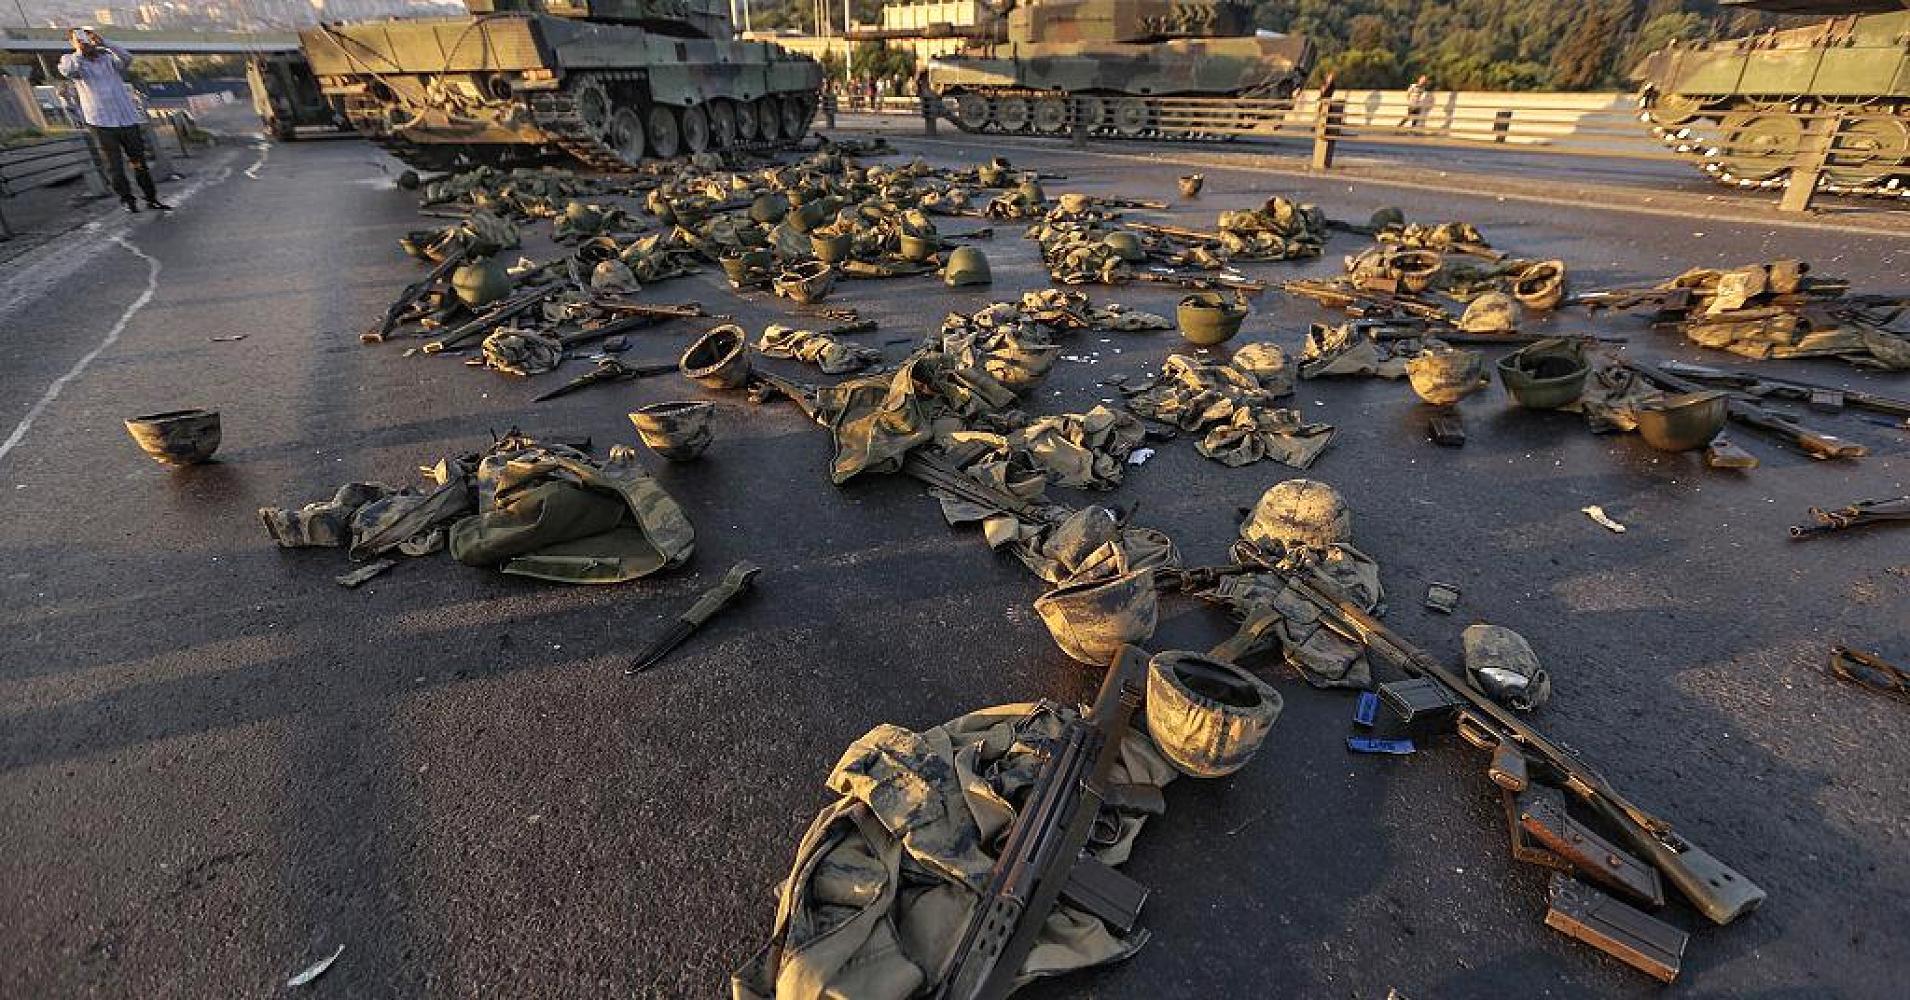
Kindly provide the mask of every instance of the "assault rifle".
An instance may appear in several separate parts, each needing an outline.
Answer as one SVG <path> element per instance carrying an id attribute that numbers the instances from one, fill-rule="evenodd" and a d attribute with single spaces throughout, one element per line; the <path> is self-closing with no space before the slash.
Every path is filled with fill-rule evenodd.
<path id="1" fill-rule="evenodd" d="M 1068 721 L 1010 828 L 987 887 L 973 911 L 935 993 L 936 1000 L 999 1000 L 1008 996 L 1051 911 L 1060 899 L 1109 923 L 1121 936 L 1132 932 L 1148 889 L 1083 853 L 1106 807 L 1118 791 L 1110 786 L 1111 770 L 1145 689 L 1146 653 L 1129 645 L 1117 655 L 1087 716 Z"/>
<path id="2" fill-rule="evenodd" d="M 1453 729 L 1471 745 L 1493 752 L 1487 776 L 1507 792 L 1515 856 L 1575 872 L 1650 907 L 1662 901 L 1659 875 L 1712 922 L 1723 925 L 1756 908 L 1767 895 L 1762 888 L 1680 835 L 1671 824 L 1630 802 L 1595 770 L 1471 686 L 1461 673 L 1445 666 L 1303 572 L 1292 573 L 1262 565 L 1316 607 L 1328 628 L 1363 640 L 1368 650 L 1407 672 L 1414 679 L 1381 686 L 1380 699 L 1410 724 Z M 1578 905 L 1558 912 L 1547 923 L 1665 981 L 1675 977 L 1685 938 L 1683 932 L 1615 898 L 1599 896 L 1597 906 Z M 1611 846 L 1566 813 L 1563 791 L 1581 802 L 1623 842 Z M 1574 896 L 1595 891 L 1580 885 Z"/>

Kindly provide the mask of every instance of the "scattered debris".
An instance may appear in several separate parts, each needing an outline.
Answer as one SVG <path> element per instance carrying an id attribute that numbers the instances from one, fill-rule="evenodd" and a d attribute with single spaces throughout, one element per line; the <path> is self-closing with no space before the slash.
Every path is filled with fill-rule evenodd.
<path id="1" fill-rule="evenodd" d="M 683 642 L 710 619 L 749 589 L 761 571 L 761 567 L 744 560 L 733 566 L 717 584 L 705 592 L 692 607 L 679 616 L 670 628 L 635 658 L 626 670 L 628 674 L 640 673 L 653 666 Z"/>
<path id="2" fill-rule="evenodd" d="M 1617 522 L 1607 515 L 1601 506 L 1597 505 L 1583 507 L 1581 511 L 1597 523 L 1615 533 L 1623 534 L 1627 531 L 1626 526 Z"/>
<path id="3" fill-rule="evenodd" d="M 1864 652 L 1840 644 L 1832 646 L 1828 663 L 1829 672 L 1837 679 L 1910 704 L 1910 671 L 1884 660 L 1875 654 Z"/>
<path id="4" fill-rule="evenodd" d="M 332 954 L 314 963 L 287 980 L 286 986 L 294 988 L 304 986 L 314 981 L 326 973 L 344 952 L 344 945 L 340 944 Z"/>
<path id="5" fill-rule="evenodd" d="M 1452 584 L 1433 582 L 1428 584 L 1424 601 L 1425 607 L 1436 612 L 1449 615 L 1455 613 L 1461 594 L 1460 588 Z"/>
<path id="6" fill-rule="evenodd" d="M 380 558 L 335 578 L 335 583 L 349 589 L 354 589 L 380 575 L 397 564 L 394 559 Z"/>
<path id="7" fill-rule="evenodd" d="M 1808 512 L 1814 521 L 1809 524 L 1791 526 L 1789 535 L 1794 539 L 1804 539 L 1861 526 L 1885 522 L 1910 520 L 1910 495 L 1886 500 L 1861 500 L 1837 509 L 1810 508 Z"/>

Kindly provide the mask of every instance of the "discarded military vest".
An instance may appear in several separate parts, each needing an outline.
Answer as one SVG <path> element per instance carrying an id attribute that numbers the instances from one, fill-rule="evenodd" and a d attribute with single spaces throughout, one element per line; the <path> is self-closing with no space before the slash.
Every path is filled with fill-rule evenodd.
<path id="1" fill-rule="evenodd" d="M 998 840 L 1009 830 L 1065 717 L 1076 710 L 1046 703 L 1009 705 L 978 711 L 920 733 L 880 725 L 848 748 L 827 782 L 841 798 L 821 811 L 800 840 L 789 877 L 780 885 L 774 930 L 766 945 L 732 975 L 736 1000 L 905 1000 L 934 987 L 994 866 Z M 1056 906 L 1021 972 L 1023 982 L 1122 959 L 1134 954 L 1148 939 L 1145 929 L 1119 939 L 1101 922 L 1062 903 Z M 1158 789 L 1176 774 L 1137 725 L 1122 742 L 1112 782 Z M 1103 862 L 1115 866 L 1126 860 L 1146 817 L 1122 811 L 1110 841 L 1088 848 Z"/>
<path id="2" fill-rule="evenodd" d="M 482 456 L 475 474 L 478 514 L 453 524 L 449 539 L 452 556 L 469 565 L 495 566 L 505 573 L 569 583 L 615 583 L 637 578 L 684 563 L 693 551 L 694 531 L 681 509 L 655 481 L 636 466 L 634 449 L 614 446 L 608 461 L 600 464 L 576 449 L 509 435 Z"/>

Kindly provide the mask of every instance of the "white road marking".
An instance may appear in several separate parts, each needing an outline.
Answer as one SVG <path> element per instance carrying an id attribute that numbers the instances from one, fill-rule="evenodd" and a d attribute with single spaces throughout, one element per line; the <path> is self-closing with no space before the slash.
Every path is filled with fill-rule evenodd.
<path id="1" fill-rule="evenodd" d="M 1 461 L 19 444 L 38 417 L 56 400 L 67 384 L 77 378 L 101 354 L 116 343 L 134 316 L 154 298 L 158 289 L 161 266 L 158 260 L 142 251 L 123 235 L 114 235 L 111 240 L 148 264 L 148 275 L 145 289 L 127 308 L 111 328 L 101 343 L 77 361 L 71 369 L 54 381 L 0 446 Z"/>
<path id="2" fill-rule="evenodd" d="M 260 142 L 257 147 L 259 151 L 259 158 L 243 172 L 250 179 L 255 180 L 259 179 L 259 172 L 267 162 L 272 147 L 270 143 Z"/>
<path id="3" fill-rule="evenodd" d="M 46 244 L 6 262 L 6 281 L 0 281 L 0 320 L 43 296 L 61 282 L 75 274 L 113 245 L 118 236 L 126 232 L 135 220 L 116 207 L 62 234 Z M 203 176 L 196 178 L 170 194 L 171 204 L 178 208 L 184 206 L 203 190 L 221 184 L 233 174 L 230 165 L 223 165 Z"/>

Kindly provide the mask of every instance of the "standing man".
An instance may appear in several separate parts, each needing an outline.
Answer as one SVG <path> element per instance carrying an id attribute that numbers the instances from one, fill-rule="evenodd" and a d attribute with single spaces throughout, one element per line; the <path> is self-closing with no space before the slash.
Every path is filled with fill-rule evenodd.
<path id="1" fill-rule="evenodd" d="M 62 57 L 58 68 L 61 75 L 74 82 L 79 99 L 82 119 L 94 135 L 104 162 L 108 181 L 128 212 L 138 213 L 140 207 L 131 194 L 123 165 L 129 162 L 147 207 L 160 211 L 171 211 L 171 207 L 160 201 L 148 166 L 142 128 L 146 120 L 124 78 L 131 66 L 131 56 L 125 49 L 108 44 L 92 27 L 80 27 L 70 33 L 73 52 Z"/>
<path id="2" fill-rule="evenodd" d="M 1400 128 L 1417 131 L 1424 128 L 1426 118 L 1432 106 L 1433 97 L 1429 87 L 1429 77 L 1421 74 L 1409 88 L 1406 96 L 1407 108 L 1405 117 L 1400 123 Z"/>

